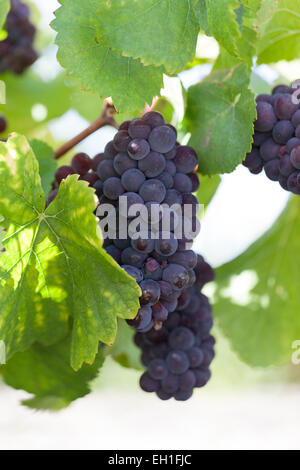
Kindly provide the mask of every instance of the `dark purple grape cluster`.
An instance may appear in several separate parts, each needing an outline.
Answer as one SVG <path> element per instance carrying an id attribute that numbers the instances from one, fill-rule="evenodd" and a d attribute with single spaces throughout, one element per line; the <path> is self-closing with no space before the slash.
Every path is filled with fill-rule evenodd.
<path id="1" fill-rule="evenodd" d="M 7 128 L 7 121 L 5 117 L 1 115 L 0 116 L 0 134 L 5 132 L 5 131 Z"/>
<path id="2" fill-rule="evenodd" d="M 89 186 L 94 187 L 99 180 L 99 178 L 96 172 L 99 163 L 105 158 L 103 153 L 96 155 L 93 160 L 86 153 L 79 153 L 74 156 L 72 160 L 71 165 L 66 165 L 59 167 L 55 175 L 54 188 L 48 197 L 47 204 L 50 204 L 55 198 L 58 192 L 58 187 L 62 180 L 73 174 L 78 174 L 80 180 L 83 180 L 89 183 Z"/>
<path id="3" fill-rule="evenodd" d="M 10 70 L 16 74 L 21 74 L 30 66 L 35 62 L 38 56 L 33 47 L 34 37 L 35 39 L 36 29 L 30 21 L 30 11 L 28 6 L 19 0 L 11 0 L 11 8 L 7 17 L 5 28 L 7 32 L 7 38 L 0 42 L 0 73 Z"/>
<path id="4" fill-rule="evenodd" d="M 278 181 L 282 188 L 295 194 L 300 195 L 300 101 L 298 98 L 298 93 L 300 99 L 300 85 L 297 86 L 298 81 L 291 87 L 280 85 L 276 86 L 273 90 L 272 95 L 262 94 L 257 97 L 257 119 L 254 124 L 255 132 L 253 138 L 253 144 L 251 152 L 247 154 L 243 164 L 254 174 L 258 174 L 264 169 L 266 176 L 273 181 Z"/>
<path id="5" fill-rule="evenodd" d="M 197 257 L 193 251 L 187 248 L 187 243 L 193 242 L 184 234 L 181 238 L 175 237 L 173 225 L 168 232 L 162 230 L 160 218 L 162 207 L 177 204 L 180 208 L 189 203 L 196 215 L 198 207 L 197 199 L 191 194 L 199 188 L 200 183 L 196 172 L 198 159 L 195 151 L 187 146 L 182 146 L 177 143 L 177 131 L 173 126 L 166 124 L 162 115 L 156 112 L 149 112 L 141 118 L 123 123 L 112 141 L 107 144 L 101 161 L 98 166 L 97 172 L 100 179 L 93 185 L 101 203 L 109 203 L 116 206 L 120 213 L 119 200 L 120 196 L 126 198 L 128 209 L 134 204 L 141 204 L 146 208 L 153 224 L 153 206 L 158 209 L 157 214 L 156 229 L 159 236 L 155 239 L 148 233 L 137 239 L 130 237 L 123 239 L 117 235 L 114 239 L 106 239 L 104 245 L 106 250 L 124 270 L 136 280 L 141 288 L 140 309 L 135 319 L 127 322 L 138 331 L 149 331 L 153 326 L 158 330 L 167 319 L 170 312 L 175 311 L 183 290 L 193 284 L 195 277 L 193 269 L 196 265 Z"/>
<path id="6" fill-rule="evenodd" d="M 141 360 L 147 370 L 140 379 L 140 387 L 147 392 L 155 392 L 160 399 L 167 400 L 173 397 L 177 400 L 184 401 L 192 396 L 194 388 L 203 387 L 211 377 L 209 367 L 214 357 L 214 348 L 215 340 L 210 334 L 213 323 L 209 301 L 201 292 L 203 285 L 214 279 L 214 271 L 199 255 L 195 270 L 196 280 L 193 286 L 183 291 L 179 299 L 176 311 L 172 312 L 160 330 L 151 329 L 148 333 L 136 333 L 135 342 L 142 352 Z"/>

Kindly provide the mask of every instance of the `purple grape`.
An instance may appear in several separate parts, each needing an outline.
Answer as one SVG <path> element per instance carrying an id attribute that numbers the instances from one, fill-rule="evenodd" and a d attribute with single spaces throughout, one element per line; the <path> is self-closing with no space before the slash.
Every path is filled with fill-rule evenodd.
<path id="1" fill-rule="evenodd" d="M 148 141 L 147 141 L 143 139 L 133 139 L 128 146 L 128 153 L 132 159 L 137 160 L 141 160 L 147 156 L 150 152 L 150 147 Z"/>
<path id="2" fill-rule="evenodd" d="M 151 179 L 144 182 L 139 191 L 139 193 L 142 198 L 145 202 L 151 202 L 149 201 L 157 202 L 161 203 L 165 198 L 166 194 L 166 189 L 162 182 L 156 179 Z"/>
<path id="3" fill-rule="evenodd" d="M 273 129 L 273 133 L 272 133 L 274 141 L 281 144 L 286 144 L 290 138 L 294 135 L 294 128 L 290 121 L 287 120 L 283 120 L 276 123 Z"/>
<path id="4" fill-rule="evenodd" d="M 113 145 L 114 147 L 117 152 L 126 152 L 131 142 L 131 139 L 127 132 L 128 131 L 120 130 L 122 131 L 117 132 L 113 140 Z"/>
<path id="5" fill-rule="evenodd" d="M 300 139 L 295 137 L 293 137 L 287 142 L 286 147 L 286 153 L 290 154 L 293 149 L 299 145 L 300 145 Z"/>
<path id="6" fill-rule="evenodd" d="M 121 267 L 126 271 L 128 275 L 129 275 L 136 280 L 137 283 L 140 283 L 143 279 L 143 275 L 142 271 L 137 268 L 133 266 L 127 265 L 122 265 Z"/>
<path id="7" fill-rule="evenodd" d="M 7 122 L 4 116 L 0 116 L 0 134 L 5 132 L 5 131 L 7 128 Z"/>
<path id="8" fill-rule="evenodd" d="M 170 256 L 174 254 L 178 248 L 178 242 L 173 233 L 167 233 L 163 232 L 159 234 L 159 239 L 155 241 L 155 249 L 157 253 L 163 256 Z"/>
<path id="9" fill-rule="evenodd" d="M 186 174 L 191 173 L 194 171 L 198 164 L 198 158 L 196 152 L 191 147 L 187 146 L 180 146 L 177 150 L 176 156 L 174 160 L 178 172 Z"/>
<path id="10" fill-rule="evenodd" d="M 293 103 L 292 100 L 292 96 L 289 94 L 282 94 L 275 99 L 274 104 L 274 110 L 276 115 L 278 119 L 283 120 L 290 120 L 292 116 L 298 108 L 298 105 Z"/>
<path id="11" fill-rule="evenodd" d="M 111 177 L 106 180 L 103 185 L 103 192 L 105 196 L 109 199 L 113 200 L 117 200 L 123 193 L 124 195 L 124 189 L 119 178 L 115 177 Z"/>
<path id="12" fill-rule="evenodd" d="M 97 173 L 100 179 L 104 182 L 108 179 L 114 177 L 118 177 L 118 175 L 115 170 L 114 168 L 113 161 L 111 160 L 105 160 L 101 162 L 99 166 L 98 165 Z"/>
<path id="13" fill-rule="evenodd" d="M 169 173 L 165 171 L 158 176 L 157 175 L 157 179 L 161 181 L 167 189 L 171 189 L 172 188 L 174 184 L 174 180 L 170 173 Z"/>
<path id="14" fill-rule="evenodd" d="M 267 140 L 261 145 L 260 150 L 260 155 L 264 161 L 267 161 L 272 160 L 278 156 L 278 154 L 280 147 L 272 138 L 270 138 Z"/>
<path id="15" fill-rule="evenodd" d="M 163 201 L 163 204 L 165 204 L 170 207 L 176 204 L 181 205 L 182 203 L 182 196 L 178 191 L 174 189 L 171 189 L 166 191 L 166 195 Z"/>
<path id="16" fill-rule="evenodd" d="M 154 178 L 160 175 L 164 170 L 166 166 L 166 161 L 163 155 L 159 153 L 155 152 L 150 152 L 146 157 L 138 162 L 138 168 L 144 173 L 147 178 Z"/>
<path id="17" fill-rule="evenodd" d="M 161 359 L 154 359 L 149 363 L 148 368 L 148 372 L 151 377 L 156 380 L 162 380 L 166 378 L 168 374 L 168 370 L 165 361 Z"/>
<path id="18" fill-rule="evenodd" d="M 255 169 L 261 166 L 263 162 L 259 152 L 258 149 L 257 149 L 253 147 L 251 151 L 252 152 L 247 153 L 246 156 L 245 160 L 243 161 L 243 165 L 250 169 Z"/>
<path id="19" fill-rule="evenodd" d="M 168 126 L 164 125 L 163 126 L 155 127 L 151 132 L 148 139 L 151 149 L 156 152 L 162 153 L 166 153 L 172 150 L 176 143 L 177 136 L 173 129 Z"/>
<path id="20" fill-rule="evenodd" d="M 254 124 L 255 130 L 261 132 L 267 132 L 271 130 L 274 126 L 277 120 L 272 105 L 266 102 L 262 101 L 257 103 L 257 119 Z"/>
<path id="21" fill-rule="evenodd" d="M 293 149 L 290 156 L 291 162 L 293 166 L 297 169 L 300 169 L 300 145 L 299 145 Z"/>
<path id="22" fill-rule="evenodd" d="M 142 173 L 139 169 L 133 168 L 134 169 L 129 169 L 124 172 L 121 178 L 121 181 L 124 188 L 129 192 L 138 192 L 138 191 L 143 183 L 144 183 L 145 179 L 144 173 Z"/>
<path id="23" fill-rule="evenodd" d="M 121 261 L 122 259 L 122 264 L 126 265 L 130 265 L 139 268 L 141 268 L 147 256 L 146 254 L 140 253 L 130 247 L 128 247 L 122 252 Z"/>
<path id="24" fill-rule="evenodd" d="M 77 153 L 73 158 L 71 164 L 76 173 L 80 174 L 78 175 L 83 175 L 89 171 L 92 167 L 92 161 L 88 155 L 84 153 Z"/>
<path id="25" fill-rule="evenodd" d="M 124 172 L 130 169 L 137 168 L 137 162 L 129 157 L 127 153 L 123 152 L 121 152 L 116 155 L 113 161 L 114 170 L 115 170 L 117 174 L 121 176 Z"/>
<path id="26" fill-rule="evenodd" d="M 142 118 L 143 121 L 153 129 L 153 128 L 164 125 L 165 123 L 163 116 L 160 113 L 152 111 L 145 114 Z"/>
<path id="27" fill-rule="evenodd" d="M 287 184 L 288 190 L 294 193 L 295 194 L 300 194 L 300 188 L 298 184 L 298 178 L 299 172 L 297 171 L 293 172 L 288 178 Z"/>
<path id="28" fill-rule="evenodd" d="M 150 238 L 146 239 L 147 238 L 139 238 L 137 239 L 131 240 L 131 246 L 137 251 L 141 253 L 145 253 L 149 254 L 150 253 L 154 250 L 155 244 L 155 240 L 154 240 Z"/>
<path id="29" fill-rule="evenodd" d="M 293 165 L 292 164 L 290 157 L 288 154 L 285 154 L 284 156 L 280 158 L 279 168 L 280 170 L 281 175 L 285 176 L 289 176 L 295 169 Z"/>
<path id="30" fill-rule="evenodd" d="M 177 173 L 174 177 L 174 189 L 182 193 L 191 192 L 192 190 L 192 183 L 189 177 L 186 175 L 182 173 Z"/>
<path id="31" fill-rule="evenodd" d="M 141 305 L 147 305 L 152 306 L 158 302 L 160 298 L 160 286 L 158 282 L 151 279 L 146 279 L 148 280 L 145 280 L 140 283 L 140 287 L 142 292 L 142 294 L 140 298 Z"/>
<path id="32" fill-rule="evenodd" d="M 75 174 L 75 173 L 74 169 L 70 166 L 63 166 L 57 169 L 59 170 L 56 171 L 55 178 L 58 184 L 59 183 L 64 179 L 65 179 L 70 175 Z"/>
<path id="33" fill-rule="evenodd" d="M 118 263 L 120 264 L 121 258 L 121 250 L 120 250 L 116 247 L 113 245 L 111 245 L 106 248 L 106 252 Z"/>
<path id="34" fill-rule="evenodd" d="M 176 375 L 180 375 L 187 371 L 189 367 L 189 361 L 187 356 L 186 353 L 180 350 L 174 350 L 169 353 L 166 360 L 167 362 L 168 369 L 171 373 Z"/>
<path id="35" fill-rule="evenodd" d="M 118 151 L 115 147 L 114 145 L 114 141 L 110 141 L 105 147 L 104 151 L 104 155 L 105 159 L 109 160 L 113 160 L 116 155 L 117 155 Z"/>
<path id="36" fill-rule="evenodd" d="M 182 266 L 177 264 L 170 264 L 164 269 L 162 279 L 165 281 L 169 282 L 175 290 L 180 290 L 182 289 L 188 284 L 189 278 L 187 270 Z"/>
<path id="37" fill-rule="evenodd" d="M 132 121 L 131 121 L 129 126 L 128 131 L 129 134 L 132 139 L 148 139 L 149 136 L 151 131 L 151 127 L 148 124 L 147 125 L 143 119 L 136 119 Z"/>
<path id="38" fill-rule="evenodd" d="M 298 109 L 293 115 L 291 119 L 291 121 L 294 127 L 297 128 L 300 124 L 300 109 Z"/>

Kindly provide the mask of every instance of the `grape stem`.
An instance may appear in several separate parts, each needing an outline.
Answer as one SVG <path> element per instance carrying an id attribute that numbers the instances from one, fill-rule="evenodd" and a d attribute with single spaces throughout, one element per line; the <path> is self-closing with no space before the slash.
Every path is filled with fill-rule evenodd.
<path id="1" fill-rule="evenodd" d="M 83 131 L 73 138 L 65 143 L 54 152 L 55 159 L 59 159 L 78 144 L 98 130 L 103 127 L 107 125 L 114 126 L 117 130 L 119 126 L 113 117 L 113 114 L 117 113 L 114 106 L 109 100 L 105 100 L 104 106 L 100 116 Z"/>

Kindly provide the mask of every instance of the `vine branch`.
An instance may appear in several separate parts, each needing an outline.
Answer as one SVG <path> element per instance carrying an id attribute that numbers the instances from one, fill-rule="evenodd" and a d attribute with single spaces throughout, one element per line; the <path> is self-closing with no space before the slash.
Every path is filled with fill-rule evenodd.
<path id="1" fill-rule="evenodd" d="M 113 126 L 118 129 L 118 125 L 113 116 L 116 112 L 116 110 L 114 106 L 109 100 L 105 100 L 104 106 L 100 116 L 91 124 L 83 131 L 73 138 L 65 143 L 54 152 L 55 159 L 59 159 L 78 144 L 84 140 L 98 130 L 103 127 L 107 125 Z"/>

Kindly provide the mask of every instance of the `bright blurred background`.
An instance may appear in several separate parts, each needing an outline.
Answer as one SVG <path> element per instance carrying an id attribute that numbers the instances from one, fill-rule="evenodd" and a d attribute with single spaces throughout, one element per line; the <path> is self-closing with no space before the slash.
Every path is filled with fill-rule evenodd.
<path id="1" fill-rule="evenodd" d="M 69 408 L 58 413 L 34 412 L 23 407 L 18 403 L 28 395 L 0 384 L 0 449 L 283 449 L 300 448 L 298 425 L 300 414 L 299 400 L 300 388 L 296 381 L 300 371 L 295 364 L 279 368 L 254 369 L 241 362 L 230 348 L 228 341 L 216 327 L 214 332 L 217 339 L 217 354 L 212 367 L 212 379 L 204 389 L 196 391 L 192 399 L 185 403 L 159 401 L 155 396 L 145 394 L 138 388 L 139 372 L 123 368 L 111 360 L 107 360 L 100 376 L 93 385 L 94 393 L 78 401 Z M 206 257 L 208 261 L 216 267 L 234 258 L 269 228 L 287 203 L 288 196 L 278 185 L 269 181 L 264 175 L 253 176 L 241 165 L 235 172 L 222 178 L 222 182 L 203 219 L 201 231 L 194 248 Z M 62 117 L 51 122 L 48 129 L 56 141 L 64 141 L 85 128 L 88 122 L 76 111 L 70 110 Z M 278 64 L 277 70 L 264 66 L 256 67 L 256 73 L 271 85 L 282 75 L 294 79 L 299 78 L 299 64 Z M 33 68 L 48 82 L 61 71 L 56 59 L 56 47 L 51 45 Z M 100 152 L 116 131 L 105 127 L 82 143 L 78 148 L 92 155 Z M 49 24 L 58 5 L 56 0 L 34 1 L 41 14 L 41 26 L 46 36 L 51 33 Z M 203 64 L 183 73 L 181 77 L 185 88 L 195 83 L 210 72 L 210 64 Z M 165 93 L 173 93 L 173 99 L 178 99 L 178 113 L 180 114 L 180 100 L 176 95 L 176 82 L 168 81 Z M 217 45 L 208 41 L 206 49 L 209 54 L 216 54 Z M 33 112 L 38 119 L 44 112 L 43 107 L 37 106 Z"/>

